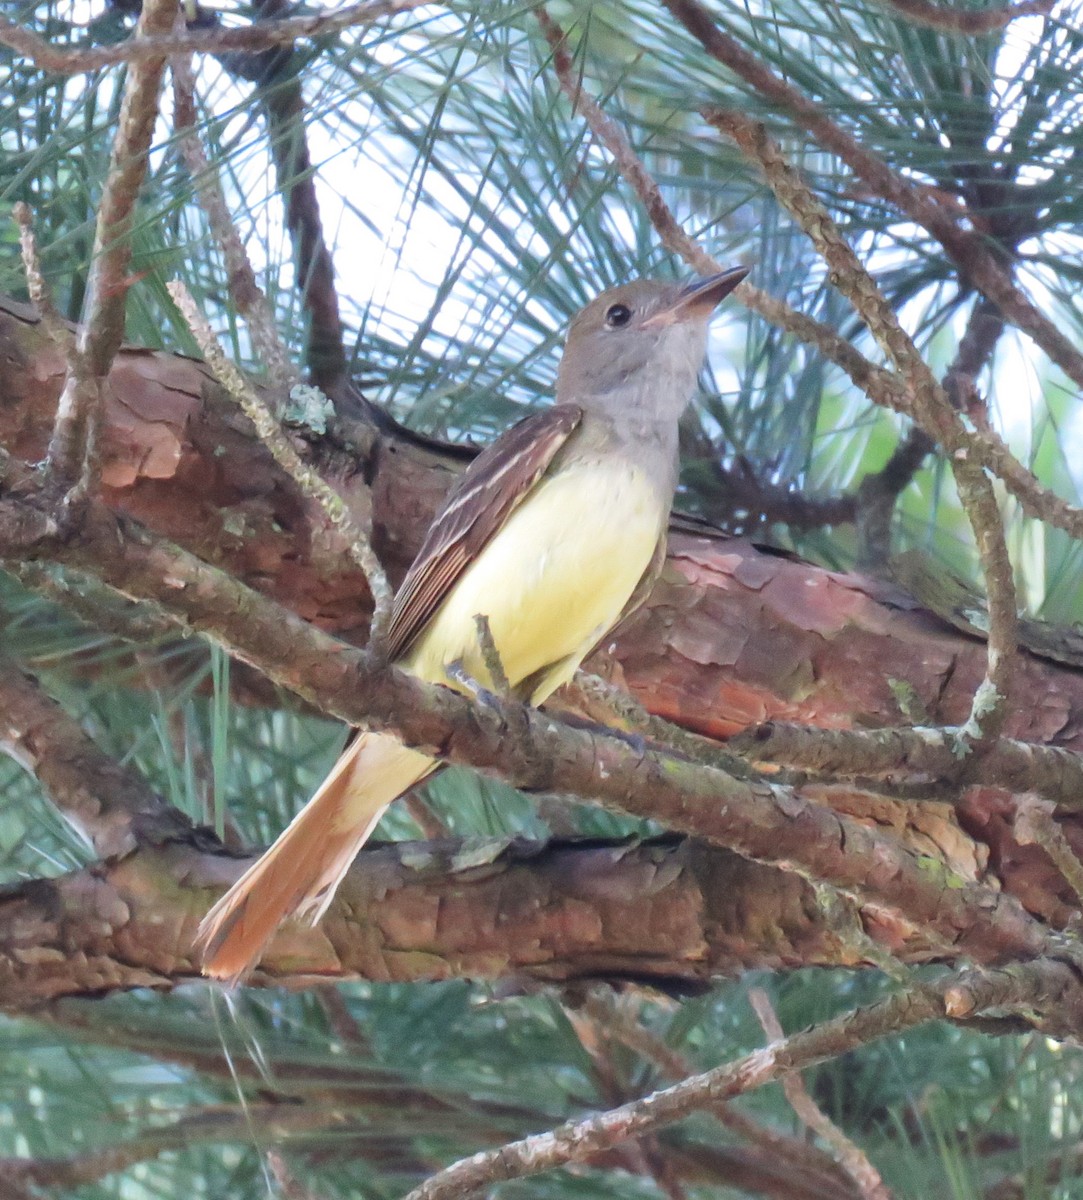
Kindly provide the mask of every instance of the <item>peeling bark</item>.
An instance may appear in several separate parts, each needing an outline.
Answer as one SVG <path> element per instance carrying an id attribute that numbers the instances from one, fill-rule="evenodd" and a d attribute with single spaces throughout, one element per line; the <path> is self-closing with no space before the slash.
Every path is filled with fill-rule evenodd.
<path id="1" fill-rule="evenodd" d="M 406 843 L 366 849 L 352 869 L 319 928 L 290 924 L 274 940 L 253 983 L 301 986 L 321 980 L 357 978 L 402 982 L 460 977 L 548 982 L 632 979 L 683 992 L 700 990 L 714 978 L 754 967 L 860 966 L 862 953 L 840 936 L 816 901 L 812 887 L 793 876 L 687 840 L 662 839 L 642 844 L 491 842 Z M 58 998 L 142 987 L 167 988 L 198 978 L 190 943 L 205 908 L 248 864 L 193 839 L 153 848 L 53 880 L 28 882 L 0 894 L 0 1008 L 26 1008 Z"/>

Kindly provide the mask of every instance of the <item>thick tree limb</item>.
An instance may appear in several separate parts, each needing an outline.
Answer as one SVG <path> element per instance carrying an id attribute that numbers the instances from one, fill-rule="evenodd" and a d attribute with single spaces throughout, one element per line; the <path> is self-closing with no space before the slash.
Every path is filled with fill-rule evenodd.
<path id="1" fill-rule="evenodd" d="M 755 966 L 858 965 L 860 960 L 838 935 L 802 880 L 687 840 L 667 839 L 641 844 L 465 842 L 405 843 L 363 851 L 318 930 L 290 924 L 276 937 L 252 982 L 293 985 L 348 978 L 403 982 L 451 978 L 502 979 L 519 976 L 539 981 L 638 979 L 681 991 L 700 990 L 714 978 Z M 167 988 L 200 976 L 191 943 L 199 920 L 213 898 L 238 876 L 247 862 L 190 838 L 55 879 L 10 887 L 0 898 L 0 1007 L 23 1010 L 60 997 L 143 987 Z"/>

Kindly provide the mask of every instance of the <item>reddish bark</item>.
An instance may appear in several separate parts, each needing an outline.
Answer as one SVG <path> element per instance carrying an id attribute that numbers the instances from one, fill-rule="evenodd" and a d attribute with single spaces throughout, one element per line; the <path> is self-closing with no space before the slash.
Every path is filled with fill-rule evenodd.
<path id="1" fill-rule="evenodd" d="M 934 722 L 962 721 L 984 668 L 984 644 L 959 633 L 890 584 L 851 574 L 829 572 L 725 537 L 675 530 L 665 573 L 643 610 L 588 665 L 626 685 L 650 711 L 709 736 L 722 737 L 765 719 L 787 719 L 833 728 L 905 724 L 895 684 L 905 682 Z M 368 613 L 367 589 L 336 541 L 248 432 L 247 424 L 198 362 L 163 352 L 125 349 L 110 376 L 104 476 L 107 502 L 323 626 L 354 642 L 363 639 Z M 360 512 L 372 505 L 377 545 L 394 578 L 402 574 L 437 503 L 465 455 L 358 423 L 350 450 L 323 441 L 315 447 L 324 470 Z M 965 860 L 969 878 L 982 878 L 989 869 L 1034 912 L 1057 926 L 1066 922 L 1078 904 L 1040 846 L 1020 846 L 1011 833 L 1010 806 L 1004 798 L 972 792 L 962 810 L 963 830 L 943 816 L 938 846 L 954 838 L 953 867 Z M 43 453 L 64 368 L 61 357 L 27 311 L 9 302 L 0 313 L 0 353 L 9 365 L 0 380 L 0 444 L 31 462 Z M 1018 673 L 1006 733 L 1018 738 L 1082 749 L 1083 672 L 1026 656 Z M 905 805 L 889 816 L 849 790 L 819 796 L 919 844 L 929 833 L 914 827 Z"/>

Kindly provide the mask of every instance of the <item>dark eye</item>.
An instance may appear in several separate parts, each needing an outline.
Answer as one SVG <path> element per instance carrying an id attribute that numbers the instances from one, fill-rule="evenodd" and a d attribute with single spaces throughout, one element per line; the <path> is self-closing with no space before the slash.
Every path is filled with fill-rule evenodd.
<path id="1" fill-rule="evenodd" d="M 622 304 L 614 304 L 606 312 L 605 319 L 607 326 L 611 328 L 619 328 L 627 325 L 631 319 L 632 313 L 631 309 Z"/>

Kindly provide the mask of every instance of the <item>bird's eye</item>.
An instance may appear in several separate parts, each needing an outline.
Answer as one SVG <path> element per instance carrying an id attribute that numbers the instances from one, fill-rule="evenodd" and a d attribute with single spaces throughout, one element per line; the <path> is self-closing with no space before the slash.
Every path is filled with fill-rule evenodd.
<path id="1" fill-rule="evenodd" d="M 606 325 L 610 328 L 619 328 L 627 325 L 631 319 L 632 315 L 632 310 L 623 304 L 614 304 L 607 311 L 605 317 Z"/>

